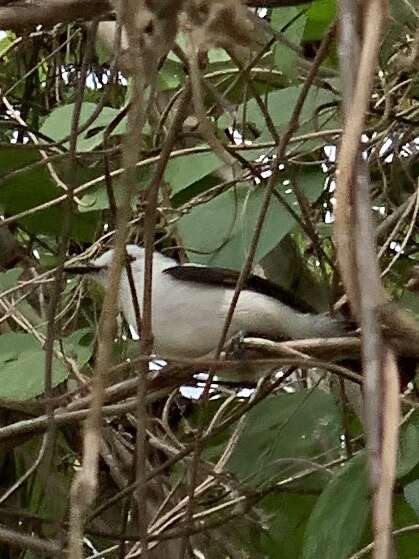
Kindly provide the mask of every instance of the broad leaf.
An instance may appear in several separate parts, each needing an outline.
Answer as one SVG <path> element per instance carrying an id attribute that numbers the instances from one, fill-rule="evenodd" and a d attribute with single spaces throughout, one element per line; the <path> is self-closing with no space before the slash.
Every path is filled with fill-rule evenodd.
<path id="1" fill-rule="evenodd" d="M 53 181 L 45 166 L 32 166 L 40 161 L 40 157 L 32 150 L 10 148 L 3 148 L 0 152 L 0 179 L 5 180 L 0 186 L 0 206 L 5 216 L 12 216 L 48 202 L 62 195 L 63 191 Z M 39 235 L 45 234 L 60 235 L 62 228 L 64 210 L 62 206 L 58 205 L 38 212 L 27 217 L 23 217 L 19 222 L 29 231 Z M 97 219 L 92 220 L 85 216 L 74 213 L 72 219 L 72 236 L 78 240 L 88 241 L 92 239 L 93 234 L 97 226 Z M 92 179 L 97 171 L 85 168 L 77 168 L 77 176 L 82 181 Z M 63 162 L 54 166 L 57 173 Z"/>
<path id="2" fill-rule="evenodd" d="M 321 110 L 331 103 L 335 103 L 338 99 L 331 91 L 315 87 L 312 87 L 309 91 L 304 103 L 299 120 L 300 126 L 297 133 L 305 133 L 317 128 L 325 122 L 325 118 L 330 119 L 329 112 L 322 116 Z M 271 117 L 276 128 L 280 132 L 288 125 L 290 117 L 301 91 L 301 87 L 297 86 L 293 86 L 273 91 L 267 97 L 266 107 Z M 267 130 L 265 117 L 258 105 L 255 99 L 250 99 L 245 105 L 241 105 L 237 112 L 237 121 L 241 122 L 243 118 L 243 111 L 245 111 L 247 122 L 252 124 L 260 131 Z M 220 125 L 226 127 L 230 125 L 229 118 L 225 116 L 220 119 Z"/>
<path id="3" fill-rule="evenodd" d="M 248 415 L 245 428 L 228 463 L 228 469 L 252 486 L 269 482 L 307 468 L 308 464 L 297 459 L 311 459 L 321 452 L 338 446 L 341 421 L 339 412 L 332 396 L 318 389 L 303 391 L 293 394 L 278 394 L 268 398 L 257 405 Z"/>
<path id="4" fill-rule="evenodd" d="M 412 503 L 407 499 L 406 495 L 396 494 L 394 495 L 393 510 L 393 528 L 396 530 L 410 526 L 417 526 L 418 522 L 418 510 L 414 511 L 413 500 L 417 503 L 417 496 L 410 495 Z M 397 535 L 394 539 L 395 547 L 395 556 L 398 559 L 415 559 L 418 557 L 419 541 L 419 532 L 417 529 L 412 531 Z M 416 484 L 416 489 L 412 487 L 409 493 L 411 493 L 419 488 Z"/>
<path id="5" fill-rule="evenodd" d="M 406 500 L 415 512 L 419 519 L 419 478 L 404 487 L 403 492 Z"/>
<path id="6" fill-rule="evenodd" d="M 194 207 L 189 214 L 181 218 L 178 223 L 178 229 L 191 260 L 198 263 L 218 265 L 236 269 L 241 268 L 248 252 L 265 194 L 266 184 L 255 186 L 239 186 L 226 191 L 205 204 Z M 296 224 L 294 218 L 284 206 L 273 196 L 270 202 L 257 249 L 255 263 L 259 261 L 276 246 L 279 242 Z M 299 186 L 310 202 L 315 201 L 323 191 L 325 176 L 320 170 L 308 170 L 299 176 Z M 294 195 L 286 185 L 282 184 L 276 188 L 298 215 L 300 211 Z"/>
<path id="7" fill-rule="evenodd" d="M 93 350 L 93 336 L 91 331 L 88 327 L 75 331 L 63 340 L 63 345 L 65 353 L 70 356 L 78 362 L 79 366 L 85 365 L 91 357 Z"/>
<path id="8" fill-rule="evenodd" d="M 268 524 L 269 528 L 262 531 L 260 546 L 264 553 L 264 557 L 287 559 L 295 559 L 301 556 L 304 532 L 311 513 L 315 505 L 318 498 L 316 494 L 302 494 L 300 490 L 291 491 L 282 493 L 283 492 L 274 493 L 261 503 L 264 513 L 268 515 L 269 520 Z"/>
<path id="9" fill-rule="evenodd" d="M 419 462 L 419 411 L 415 411 L 411 416 L 407 422 L 402 426 L 399 438 L 399 452 L 397 470 L 397 477 L 399 478 L 408 474 Z"/>
<path id="10" fill-rule="evenodd" d="M 202 153 L 194 154 L 177 157 L 172 159 L 168 163 L 165 173 L 165 180 L 170 184 L 172 193 L 175 194 L 188 187 L 212 172 L 219 168 L 222 164 L 217 156 L 212 153 Z"/>
<path id="11" fill-rule="evenodd" d="M 277 8 L 273 10 L 272 14 L 271 23 L 274 28 L 281 32 L 292 42 L 297 46 L 300 44 L 306 23 L 306 17 L 302 9 L 297 7 L 289 6 L 290 7 Z M 285 76 L 291 80 L 294 81 L 297 76 L 298 64 L 298 56 L 296 52 L 280 42 L 277 42 L 274 49 L 274 60 L 277 68 L 282 71 Z"/>
<path id="12" fill-rule="evenodd" d="M 304 34 L 304 41 L 311 41 L 320 40 L 323 36 L 325 32 L 331 24 L 336 14 L 336 0 L 316 0 L 311 3 L 307 11 L 307 22 Z"/>
<path id="13" fill-rule="evenodd" d="M 307 526 L 304 538 L 303 559 L 347 559 L 357 547 L 365 530 L 370 506 L 369 502 L 367 472 L 364 455 L 358 455 L 348 462 L 332 479 L 318 500 L 315 506 Z"/>
<path id="14" fill-rule="evenodd" d="M 9 399 L 20 400 L 24 400 L 32 398 L 41 394 L 44 390 L 44 368 L 45 354 L 40 345 L 31 335 L 19 332 L 4 333 L 0 337 L 0 397 Z M 53 366 L 53 384 L 55 385 L 63 381 L 67 376 L 66 370 L 58 360 L 54 359 Z"/>
<path id="15" fill-rule="evenodd" d="M 89 127 L 78 135 L 77 146 L 77 151 L 89 151 L 102 143 L 104 130 L 121 111 L 110 107 L 103 107 L 98 116 Z M 74 108 L 74 104 L 68 104 L 56 108 L 48 115 L 41 128 L 41 132 L 55 141 L 59 142 L 66 137 L 70 135 Z M 87 122 L 96 110 L 97 105 L 95 103 L 85 102 L 82 105 L 79 122 L 79 128 L 82 128 L 83 124 Z M 121 134 L 125 133 L 126 122 L 124 118 L 115 128 L 111 134 Z M 64 145 L 68 146 L 68 142 Z"/>
<path id="16" fill-rule="evenodd" d="M 28 510 L 51 521 L 42 525 L 42 532 L 45 537 L 53 537 L 60 523 L 64 521 L 65 516 L 68 512 L 67 497 L 70 490 L 73 472 L 71 465 L 71 458 L 73 454 L 62 433 L 57 432 L 53 441 L 49 446 L 46 454 L 31 480 L 26 492 L 21 497 Z M 42 437 L 36 436 L 17 447 L 14 451 L 17 475 L 23 475 L 31 466 L 38 455 L 42 444 Z"/>
<path id="17" fill-rule="evenodd" d="M 15 286 L 18 280 L 21 275 L 23 270 L 20 268 L 14 268 L 0 273 L 0 293 L 11 288 Z"/>

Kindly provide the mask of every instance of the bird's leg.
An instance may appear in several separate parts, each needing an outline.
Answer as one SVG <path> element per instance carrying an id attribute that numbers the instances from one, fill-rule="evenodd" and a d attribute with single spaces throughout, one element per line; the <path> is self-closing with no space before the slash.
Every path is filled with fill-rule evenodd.
<path id="1" fill-rule="evenodd" d="M 244 340 L 246 336 L 245 332 L 240 330 L 232 336 L 227 341 L 224 347 L 222 354 L 222 358 L 226 359 L 230 357 L 234 359 L 241 360 L 245 358 L 245 351 Z"/>
<path id="2" fill-rule="evenodd" d="M 223 370 L 221 376 L 225 378 L 233 378 L 239 382 L 248 384 L 250 382 L 255 383 L 264 372 L 253 365 L 252 360 L 258 357 L 258 353 L 245 347 L 245 339 L 248 335 L 248 333 L 243 331 L 237 331 L 226 343 L 221 358 L 225 360 L 231 359 L 236 361 L 237 363 L 231 366 L 231 370 Z"/>

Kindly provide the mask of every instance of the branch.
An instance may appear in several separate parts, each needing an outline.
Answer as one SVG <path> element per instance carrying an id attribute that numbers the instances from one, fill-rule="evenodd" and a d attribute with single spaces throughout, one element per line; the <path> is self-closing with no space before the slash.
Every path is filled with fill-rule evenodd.
<path id="1" fill-rule="evenodd" d="M 33 534 L 28 535 L 2 526 L 0 526 L 0 541 L 27 551 L 31 550 L 35 552 L 39 552 L 48 556 L 58 557 L 62 557 L 64 553 L 61 547 L 54 542 L 41 539 Z"/>
<path id="2" fill-rule="evenodd" d="M 59 23 L 69 23 L 80 20 L 84 20 L 95 19 L 104 15 L 111 10 L 111 3 L 107 0 L 35 0 L 29 4 L 27 3 L 17 2 L 0 8 L 0 28 L 4 30 L 11 29 L 16 31 L 34 27 L 37 25 L 49 26 L 53 26 Z"/>
<path id="3" fill-rule="evenodd" d="M 75 21 L 95 19 L 102 17 L 114 9 L 110 0 L 33 0 L 30 4 L 25 2 L 14 2 L 6 6 L 0 7 L 0 28 L 4 30 L 11 29 L 17 31 L 33 27 L 37 25 L 49 26 L 53 26 L 59 23 L 70 23 Z M 279 7 L 306 4 L 312 0 L 247 0 L 246 3 L 249 7 Z"/>
<path id="4" fill-rule="evenodd" d="M 385 0 L 371 0 L 367 3 L 363 14 L 364 24 L 363 42 L 360 46 L 357 24 L 360 15 L 358 3 L 354 0 L 341 0 L 340 5 L 340 46 L 339 50 L 344 96 L 345 125 L 337 169 L 335 236 L 338 260 L 344 285 L 352 310 L 359 320 L 362 331 L 362 353 L 364 384 L 364 412 L 370 482 L 373 493 L 373 520 L 375 540 L 374 558 L 387 559 L 392 555 L 391 531 L 392 527 L 392 493 L 394 485 L 398 442 L 398 426 L 400 416 L 398 374 L 395 356 L 383 339 L 378 312 L 387 297 L 381 281 L 375 242 L 375 231 L 372 218 L 368 166 L 362 157 L 361 138 L 369 105 L 381 35 L 384 25 L 387 6 Z"/>

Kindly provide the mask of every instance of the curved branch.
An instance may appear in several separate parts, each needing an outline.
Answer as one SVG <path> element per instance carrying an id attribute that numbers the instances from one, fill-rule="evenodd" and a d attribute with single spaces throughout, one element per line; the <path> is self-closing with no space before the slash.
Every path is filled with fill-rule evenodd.
<path id="1" fill-rule="evenodd" d="M 59 23 L 68 23 L 81 20 L 97 19 L 104 16 L 108 13 L 113 10 L 112 3 L 108 0 L 33 0 L 30 4 L 22 1 L 14 2 L 8 4 L 4 6 L 0 6 L 0 28 L 4 30 L 11 29 L 18 31 L 38 25 L 53 26 Z M 280 7 L 305 4 L 313 0 L 246 0 L 246 4 L 250 7 L 271 7 Z"/>

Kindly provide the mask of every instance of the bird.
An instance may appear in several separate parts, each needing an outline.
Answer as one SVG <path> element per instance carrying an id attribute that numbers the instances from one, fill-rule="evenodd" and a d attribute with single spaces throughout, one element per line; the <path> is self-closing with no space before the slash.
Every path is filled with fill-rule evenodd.
<path id="1" fill-rule="evenodd" d="M 233 270 L 187 263 L 178 265 L 177 260 L 154 251 L 153 257 L 152 292 L 152 326 L 155 355 L 168 359 L 197 358 L 208 358 L 215 355 L 234 292 L 239 273 Z M 289 291 L 259 276 L 250 275 L 240 293 L 228 332 L 227 339 L 242 335 L 248 335 L 281 340 L 334 337 L 345 334 L 345 325 L 341 319 L 331 317 L 328 313 L 318 314 L 307 304 L 296 297 Z M 81 274 L 88 274 L 105 289 L 108 285 L 109 269 L 113 256 L 113 248 L 83 266 L 68 266 L 65 271 Z M 125 249 L 131 266 L 138 301 L 141 306 L 143 300 L 145 249 L 139 246 L 128 244 Z M 131 330 L 137 334 L 137 321 L 127 273 L 123 268 L 119 288 L 119 308 Z"/>

